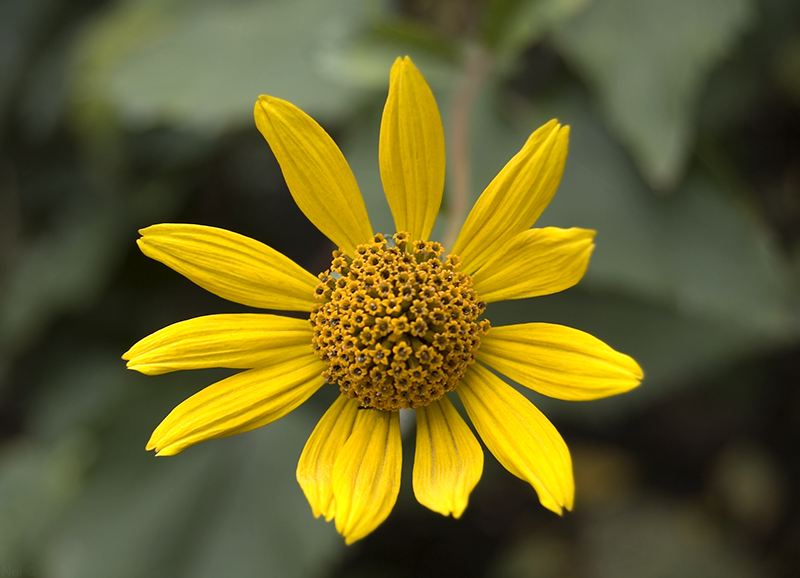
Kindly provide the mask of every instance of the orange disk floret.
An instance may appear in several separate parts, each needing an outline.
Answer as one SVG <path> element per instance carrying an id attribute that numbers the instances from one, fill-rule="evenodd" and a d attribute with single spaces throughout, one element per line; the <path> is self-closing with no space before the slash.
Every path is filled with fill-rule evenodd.
<path id="1" fill-rule="evenodd" d="M 323 375 L 328 382 L 337 384 L 344 395 L 359 400 L 363 407 L 392 411 L 422 407 L 441 398 L 448 391 L 454 390 L 470 364 L 474 362 L 480 339 L 489 329 L 489 322 L 477 320 L 486 307 L 472 287 L 471 277 L 456 270 L 460 264 L 458 257 L 453 255 L 441 260 L 443 249 L 439 243 L 419 240 L 410 243 L 407 233 L 396 233 L 392 247 L 381 234 L 376 235 L 372 243 L 359 245 L 353 258 L 338 250 L 334 252 L 331 268 L 320 275 L 315 295 L 324 302 L 315 306 L 310 317 L 315 352 L 329 365 Z"/>

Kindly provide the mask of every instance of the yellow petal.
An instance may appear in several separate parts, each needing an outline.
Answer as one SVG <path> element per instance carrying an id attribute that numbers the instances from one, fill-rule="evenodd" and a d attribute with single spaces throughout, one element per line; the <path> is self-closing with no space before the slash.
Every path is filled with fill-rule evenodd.
<path id="1" fill-rule="evenodd" d="M 275 421 L 298 407 L 323 385 L 324 381 L 320 373 L 327 367 L 309 351 L 308 357 L 291 360 L 269 367 L 244 371 L 207 387 L 178 405 L 161 423 L 153 433 L 146 449 L 155 449 L 158 455 L 173 455 L 194 444 L 207 440 L 249 431 Z"/>
<path id="2" fill-rule="evenodd" d="M 312 332 L 307 320 L 264 314 L 224 314 L 204 316 L 176 323 L 160 330 L 139 341 L 122 356 L 127 362 L 127 368 L 149 375 L 156 375 L 179 370 L 220 367 L 224 368 L 245 369 L 267 366 L 282 361 L 308 355 L 311 351 Z"/>
<path id="3" fill-rule="evenodd" d="M 585 332 L 559 325 L 543 323 L 529 323 L 506 326 L 492 327 L 488 335 L 482 337 L 477 359 L 517 382 L 547 396 L 565 400 L 591 400 L 621 393 L 636 387 L 644 376 L 642 370 L 632 358 L 616 351 L 598 339 Z"/>
<path id="4" fill-rule="evenodd" d="M 364 202 L 353 174 L 339 148 L 319 124 L 297 107 L 281 99 L 262 95 L 256 103 L 254 112 L 256 125 L 269 144 L 280 166 L 289 190 L 298 206 L 310 221 L 334 243 L 352 255 L 356 245 L 369 242 L 373 235 Z"/>
<path id="5" fill-rule="evenodd" d="M 260 308 L 303 311 L 310 311 L 315 303 L 314 292 L 317 282 L 317 278 L 277 251 L 253 239 L 225 230 L 206 226 L 182 224 L 159 224 L 140 230 L 141 237 L 137 242 L 144 254 L 163 263 L 212 293 L 234 302 Z"/>
<path id="6" fill-rule="evenodd" d="M 445 516 L 452 514 L 454 518 L 460 518 L 468 503 L 469 495 L 481 477 L 484 459 L 483 451 L 472 432 L 447 398 L 443 398 L 416 410 L 417 429 L 416 452 L 413 473 L 413 487 L 416 498 L 423 505 Z"/>
<path id="7" fill-rule="evenodd" d="M 471 274 L 479 268 L 508 240 L 531 227 L 553 197 L 560 181 L 567 155 L 569 128 L 551 120 L 532 134 L 520 151 L 509 162 L 486 188 L 466 219 L 452 252 L 460 256 L 463 262 L 462 271 Z"/>
<path id="8" fill-rule="evenodd" d="M 441 204 L 445 175 L 445 146 L 443 129 L 439 113 L 433 94 L 422 76 L 409 58 L 396 60 L 391 70 L 389 92 L 382 118 L 379 149 L 379 160 L 381 177 L 385 193 L 394 218 L 396 230 L 409 232 L 412 240 L 422 239 L 427 240 L 432 230 Z"/>
<path id="9" fill-rule="evenodd" d="M 543 506 L 559 514 L 563 507 L 571 511 L 574 498 L 574 482 L 570 454 L 564 441 L 555 428 L 531 402 L 484 367 L 476 363 L 469 367 L 461 383 L 456 390 L 480 436 L 491 452 L 508 471 L 531 484 L 537 493 Z"/>
<path id="10" fill-rule="evenodd" d="M 475 290 L 485 302 L 519 299 L 556 293 L 575 285 L 585 273 L 593 247 L 594 230 L 576 229 L 542 228 L 523 231 L 504 244 L 479 270 L 472 275 Z"/>
<path id="11" fill-rule="evenodd" d="M 397 499 L 401 478 L 402 451 L 398 412 L 389 412 L 371 409 L 362 409 L 357 412 L 355 425 L 350 437 L 340 451 L 335 463 L 333 473 L 333 488 L 336 504 L 336 530 L 345 537 L 345 543 L 350 544 L 366 536 L 379 526 L 389 515 Z"/>
<path id="12" fill-rule="evenodd" d="M 340 395 L 323 416 L 313 431 L 304 448 L 299 461 L 296 474 L 298 481 L 310 504 L 315 517 L 323 515 L 328 522 L 336 516 L 336 504 L 333 492 L 332 475 L 336 458 L 352 432 L 359 406 L 359 401 Z"/>

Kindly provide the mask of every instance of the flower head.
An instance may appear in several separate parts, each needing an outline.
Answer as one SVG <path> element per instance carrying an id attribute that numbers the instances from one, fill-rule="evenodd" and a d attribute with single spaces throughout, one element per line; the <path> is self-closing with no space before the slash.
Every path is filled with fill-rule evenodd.
<path id="1" fill-rule="evenodd" d="M 482 316 L 487 303 L 549 294 L 572 287 L 584 275 L 593 246 L 594 231 L 581 229 L 531 228 L 556 191 L 567 155 L 568 129 L 553 120 L 538 129 L 489 185 L 471 211 L 450 253 L 429 238 L 441 204 L 444 182 L 444 139 L 440 116 L 430 89 L 408 57 L 395 61 L 381 127 L 379 159 L 383 185 L 398 232 L 389 239 L 373 231 L 354 176 L 337 146 L 319 125 L 290 102 L 262 95 L 255 106 L 255 121 L 276 156 L 292 196 L 309 220 L 338 246 L 329 269 L 315 277 L 282 254 L 254 240 L 213 227 L 164 223 L 141 230 L 140 249 L 220 297 L 258 308 L 307 312 L 309 321 L 270 314 L 211 315 L 176 323 L 141 340 L 123 355 L 130 368 L 150 375 L 185 369 L 221 367 L 245 370 L 210 386 L 178 405 L 156 428 L 146 448 L 170 456 L 198 442 L 252 430 L 285 416 L 323 386 L 338 388 L 340 395 L 318 422 L 301 455 L 296 475 L 315 515 L 334 521 L 349 544 L 368 535 L 389 515 L 398 495 L 402 460 L 399 409 L 414 409 L 417 433 L 412 485 L 418 502 L 439 513 L 460 518 L 482 473 L 484 451 L 446 394 L 456 393 L 484 443 L 504 467 L 533 486 L 543 506 L 559 514 L 573 505 L 574 487 L 570 453 L 554 426 L 529 401 L 490 370 L 545 395 L 565 400 L 588 400 L 624 392 L 638 385 L 643 375 L 636 362 L 586 333 L 559 325 L 531 323 L 492 327 Z"/>

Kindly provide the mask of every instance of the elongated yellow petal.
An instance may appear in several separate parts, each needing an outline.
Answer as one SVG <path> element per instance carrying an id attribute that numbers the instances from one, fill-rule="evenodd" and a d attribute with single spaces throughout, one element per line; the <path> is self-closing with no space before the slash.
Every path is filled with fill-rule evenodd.
<path id="1" fill-rule="evenodd" d="M 336 505 L 336 530 L 345 537 L 345 543 L 350 544 L 368 535 L 386 519 L 394 506 L 399 492 L 401 477 L 402 451 L 398 412 L 388 412 L 371 409 L 358 410 L 354 427 L 350 437 L 340 451 L 335 463 L 333 473 L 333 488 Z"/>
<path id="2" fill-rule="evenodd" d="M 473 276 L 474 288 L 485 302 L 519 299 L 556 293 L 573 286 L 582 278 L 587 268 L 593 247 L 594 230 L 576 229 L 542 228 L 523 231 L 504 244 Z"/>
<path id="3" fill-rule="evenodd" d="M 253 239 L 225 230 L 206 226 L 183 224 L 159 224 L 140 230 L 141 238 L 136 241 L 144 254 L 172 268 L 205 289 L 221 297 L 237 303 L 261 308 L 287 310 L 310 311 L 315 303 L 314 292 L 317 282 L 317 278 L 277 251 Z"/>
<path id="4" fill-rule="evenodd" d="M 555 428 L 539 410 L 522 395 L 476 362 L 468 368 L 462 382 L 456 390 L 479 434 L 491 452 L 508 471 L 531 484 L 537 493 L 542 505 L 560 515 L 563 508 L 571 510 L 574 498 L 574 483 L 570 453 L 564 441 Z"/>
<path id="5" fill-rule="evenodd" d="M 173 455 L 194 444 L 207 440 L 249 431 L 275 421 L 298 407 L 323 385 L 324 381 L 321 375 L 326 366 L 310 352 L 308 357 L 294 359 L 269 367 L 244 371 L 207 387 L 178 405 L 161 423 L 153 433 L 145 449 L 156 450 L 157 455 Z"/>
<path id="6" fill-rule="evenodd" d="M 339 148 L 319 124 L 297 107 L 281 99 L 262 95 L 256 103 L 254 112 L 256 125 L 269 144 L 280 166 L 289 189 L 297 205 L 310 221 L 334 243 L 352 255 L 356 245 L 370 241 L 373 235 L 365 205 L 354 176 Z"/>
<path id="7" fill-rule="evenodd" d="M 286 360 L 309 355 L 313 335 L 307 320 L 264 314 L 223 314 L 204 316 L 176 323 L 160 330 L 139 341 L 122 356 L 127 362 L 127 368 L 149 375 L 155 375 L 181 370 L 220 367 L 224 368 L 245 369 L 262 367 Z"/>
<path id="8" fill-rule="evenodd" d="M 551 120 L 533 133 L 520 151 L 516 154 L 487 187 L 472 209 L 461 230 L 452 252 L 460 256 L 463 262 L 462 271 L 471 274 L 481 267 L 505 242 L 533 225 L 552 198 L 560 181 L 567 155 L 569 128 Z"/>
<path id="9" fill-rule="evenodd" d="M 336 458 L 350 436 L 355 423 L 359 402 L 341 394 L 323 416 L 313 431 L 304 448 L 299 461 L 296 474 L 299 483 L 310 504 L 315 517 L 324 516 L 327 522 L 336 516 L 336 504 L 333 491 L 332 475 Z"/>
<path id="10" fill-rule="evenodd" d="M 413 471 L 413 487 L 416 498 L 423 505 L 445 516 L 452 514 L 454 518 L 459 518 L 466 508 L 470 494 L 482 475 L 484 458 L 482 448 L 471 431 L 446 396 L 439 400 L 416 410 L 417 431 L 415 460 Z"/>
<path id="11" fill-rule="evenodd" d="M 379 149 L 380 172 L 385 193 L 394 218 L 396 230 L 409 232 L 412 240 L 422 239 L 427 240 L 432 230 L 441 204 L 445 175 L 445 146 L 443 129 L 439 113 L 433 94 L 422 76 L 409 58 L 396 59 L 391 71 L 389 92 L 382 118 Z"/>
<path id="12" fill-rule="evenodd" d="M 559 325 L 543 323 L 528 323 L 506 326 L 492 327 L 488 335 L 482 337 L 477 359 L 519 383 L 547 396 L 565 400 L 591 400 L 625 392 L 637 386 L 643 377 L 642 369 L 631 357 L 616 351 L 600 340 L 585 332 Z"/>

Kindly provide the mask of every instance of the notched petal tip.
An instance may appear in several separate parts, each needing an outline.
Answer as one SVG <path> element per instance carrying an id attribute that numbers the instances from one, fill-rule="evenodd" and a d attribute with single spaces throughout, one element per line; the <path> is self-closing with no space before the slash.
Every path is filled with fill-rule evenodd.
<path id="1" fill-rule="evenodd" d="M 402 449 L 398 412 L 387 412 L 371 409 L 358 411 L 352 433 L 337 457 L 334 465 L 332 478 L 334 495 L 336 499 L 336 530 L 345 537 L 346 544 L 350 544 L 368 535 L 384 521 L 393 508 L 399 492 L 402 457 Z"/>
<path id="2" fill-rule="evenodd" d="M 470 367 L 457 391 L 472 421 L 488 448 L 508 471 L 532 485 L 544 507 L 560 515 L 563 508 L 571 509 L 574 499 L 574 481 L 570 454 L 565 442 L 553 425 L 529 400 L 477 362 Z"/>
<path id="3" fill-rule="evenodd" d="M 626 356 L 629 360 L 629 369 L 631 376 L 639 381 L 632 387 L 638 387 L 644 379 L 645 375 L 643 370 L 641 366 L 630 356 Z"/>
<path id="4" fill-rule="evenodd" d="M 468 504 L 470 494 L 482 475 L 484 459 L 483 451 L 479 443 L 448 398 L 444 398 L 416 410 L 417 422 L 417 434 L 415 458 L 412 478 L 414 494 L 420 504 L 444 516 L 461 517 Z"/>
<path id="5" fill-rule="evenodd" d="M 258 99 L 255 103 L 254 108 L 254 114 L 257 125 L 259 122 L 259 115 L 264 116 L 263 120 L 268 120 L 267 114 L 273 111 L 277 112 L 277 106 L 283 104 L 283 105 L 294 106 L 287 101 L 273 96 L 265 95 L 259 95 Z"/>
<path id="6" fill-rule="evenodd" d="M 337 515 L 337 507 L 332 485 L 332 472 L 338 454 L 350 436 L 358 411 L 359 402 L 341 394 L 322 417 L 311 434 L 299 458 L 296 473 L 296 478 L 308 501 L 315 517 L 324 516 L 326 521 L 330 521 Z"/>

